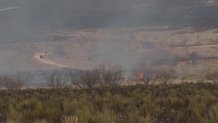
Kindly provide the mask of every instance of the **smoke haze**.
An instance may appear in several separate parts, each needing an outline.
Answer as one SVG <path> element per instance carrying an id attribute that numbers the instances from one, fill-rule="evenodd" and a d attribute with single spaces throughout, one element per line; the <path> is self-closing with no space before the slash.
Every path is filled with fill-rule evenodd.
<path id="1" fill-rule="evenodd" d="M 65 41 L 74 45 L 78 45 L 83 41 L 69 36 L 57 37 L 54 41 L 54 37 L 49 36 L 48 33 L 53 32 L 70 30 L 71 32 L 77 30 L 93 30 L 97 30 L 119 28 L 135 28 L 137 29 L 143 27 L 169 27 L 173 28 L 182 27 L 201 27 L 218 26 L 217 15 L 216 13 L 218 9 L 216 2 L 214 4 L 210 5 L 207 0 L 133 0 L 55 0 L 1 0 L 0 3 L 0 59 L 0 71 L 4 71 L 35 70 L 37 67 L 37 70 L 52 68 L 45 65 L 39 68 L 40 64 L 33 60 L 32 55 L 36 52 L 42 52 L 47 51 L 55 52 L 55 47 L 57 56 L 61 56 L 60 58 L 67 55 L 67 47 L 63 44 L 58 44 Z M 106 63 L 110 63 L 121 64 L 125 69 L 130 71 L 140 64 L 142 59 L 145 60 L 145 57 L 142 57 L 143 52 L 132 46 L 135 37 L 130 37 L 135 33 L 130 31 L 128 36 L 120 35 L 119 29 L 118 31 L 112 34 L 111 33 L 101 40 L 93 39 L 88 38 L 89 42 L 83 47 L 85 51 L 74 51 L 80 54 L 84 52 L 88 53 L 90 61 L 97 64 Z M 155 52 L 156 57 L 162 56 L 162 52 Z M 91 50 L 85 48 L 89 44 L 93 45 L 92 46 Z M 57 42 L 53 49 L 50 42 Z M 143 47 L 152 48 L 151 44 L 146 45 Z M 75 49 L 79 47 L 68 47 L 70 49 Z M 97 43 L 88 43 L 91 41 L 97 41 Z M 73 56 L 77 57 L 78 55 Z M 87 55 L 82 56 L 86 57 Z"/>

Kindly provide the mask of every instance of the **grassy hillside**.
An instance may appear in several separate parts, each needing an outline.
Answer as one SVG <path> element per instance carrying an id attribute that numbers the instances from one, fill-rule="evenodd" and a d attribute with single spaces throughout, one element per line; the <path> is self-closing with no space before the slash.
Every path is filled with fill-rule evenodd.
<path id="1" fill-rule="evenodd" d="M 121 87 L 115 88 L 112 90 L 106 90 L 99 88 L 94 91 L 96 92 L 91 94 L 84 90 L 63 89 L 57 90 L 37 90 L 3 91 L 0 92 L 0 122 L 13 123 L 218 123 L 218 86 L 214 84 L 190 84 L 188 85 L 184 84 L 182 85 L 167 85 L 145 86 L 140 85 L 136 86 Z"/>

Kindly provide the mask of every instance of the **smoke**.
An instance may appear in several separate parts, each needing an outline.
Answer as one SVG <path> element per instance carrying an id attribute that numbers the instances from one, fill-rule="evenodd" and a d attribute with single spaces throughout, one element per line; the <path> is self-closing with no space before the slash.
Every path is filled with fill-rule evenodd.
<path id="1" fill-rule="evenodd" d="M 20 7 L 9 7 L 1 9 L 0 8 L 0 12 L 11 10 L 18 9 Z"/>
<path id="2" fill-rule="evenodd" d="M 91 60 L 96 63 L 99 64 L 103 63 L 106 64 L 117 64 L 122 66 L 125 70 L 125 71 L 129 71 L 133 70 L 141 59 L 141 57 L 142 55 L 138 52 L 130 47 L 130 42 L 123 40 L 121 39 L 123 38 L 119 38 L 116 40 L 117 39 L 102 41 L 95 45 L 93 52 L 91 52 L 92 56 Z"/>
<path id="3" fill-rule="evenodd" d="M 126 0 L 60 0 L 19 0 L 15 1 L 11 0 L 1 0 L 0 5 L 0 19 L 1 30 L 2 35 L 6 35 L 11 38 L 11 37 L 20 38 L 20 40 L 24 40 L 28 37 L 33 37 L 37 39 L 38 35 L 42 36 L 42 34 L 35 35 L 42 29 L 77 29 L 100 28 L 123 27 L 131 27 L 154 26 L 166 25 L 171 26 L 199 25 L 208 24 L 217 24 L 215 17 L 217 16 L 213 14 L 217 9 L 217 7 L 209 8 L 204 8 L 207 4 L 206 0 L 201 1 L 197 0 L 189 1 L 191 0 L 147 0 L 149 1 L 137 0 L 132 1 Z"/>
<path id="4" fill-rule="evenodd" d="M 51 47 L 50 44 L 51 40 L 47 33 L 55 30 L 84 30 L 93 29 L 101 31 L 102 29 L 121 28 L 140 28 L 146 26 L 150 27 L 155 26 L 159 27 L 164 26 L 176 27 L 193 25 L 194 26 L 218 26 L 217 16 L 216 12 L 218 9 L 215 5 L 211 8 L 204 8 L 208 1 L 204 0 L 192 0 L 194 1 L 186 0 L 133 0 L 58 0 L 0 0 L 0 55 L 1 59 L 0 64 L 0 71 L 21 70 L 25 69 L 27 70 L 40 66 L 31 59 L 32 53 L 36 52 L 33 46 L 33 44 L 38 46 L 40 42 L 46 42 L 44 47 Z M 105 63 L 120 64 L 125 70 L 130 71 L 143 62 L 149 59 L 153 56 L 151 61 L 155 61 L 155 57 L 163 56 L 161 51 L 154 54 L 148 54 L 148 56 L 144 57 L 145 54 L 141 52 L 136 48 L 131 47 L 135 40 L 131 38 L 132 32 L 128 38 L 123 38 L 118 31 L 117 34 L 110 35 L 111 37 L 105 39 L 97 42 L 89 53 L 91 61 L 97 64 Z M 59 56 L 65 55 L 65 47 L 63 44 L 55 49 L 55 53 Z M 72 44 L 79 40 L 73 39 L 68 41 L 72 42 Z M 142 47 L 153 48 L 151 45 L 147 45 Z M 64 40 L 60 40 L 57 43 L 66 41 Z M 164 57 L 168 57 L 164 53 Z"/>

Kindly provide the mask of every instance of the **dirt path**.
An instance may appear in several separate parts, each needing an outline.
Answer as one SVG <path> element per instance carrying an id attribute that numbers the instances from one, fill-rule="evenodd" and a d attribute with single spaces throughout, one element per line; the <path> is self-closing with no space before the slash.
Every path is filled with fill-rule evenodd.
<path id="1" fill-rule="evenodd" d="M 218 45 L 216 44 L 214 45 L 202 45 L 188 46 L 180 46 L 174 48 L 205 48 L 218 47 Z"/>
<path id="2" fill-rule="evenodd" d="M 70 68 L 75 69 L 86 70 L 91 68 L 91 66 L 85 64 L 81 64 L 77 63 L 80 61 L 72 61 L 72 65 L 73 63 L 72 67 L 71 65 L 68 65 L 61 63 L 56 62 L 47 58 L 46 57 L 46 53 L 35 53 L 33 56 L 37 61 L 42 63 L 45 64 L 50 65 L 61 68 Z"/>
<path id="3" fill-rule="evenodd" d="M 45 55 L 47 54 L 43 53 L 35 53 L 34 56 L 35 59 L 40 62 L 44 64 L 52 65 L 58 67 L 66 68 L 70 68 L 70 66 L 58 63 L 45 58 Z"/>

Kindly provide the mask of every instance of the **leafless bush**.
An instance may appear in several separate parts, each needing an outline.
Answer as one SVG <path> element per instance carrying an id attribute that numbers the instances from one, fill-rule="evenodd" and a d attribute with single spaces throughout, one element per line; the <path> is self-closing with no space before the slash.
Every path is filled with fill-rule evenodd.
<path id="1" fill-rule="evenodd" d="M 207 70 L 205 73 L 205 79 L 206 79 L 213 82 L 214 83 L 218 83 L 218 69 L 217 68 L 212 70 Z"/>
<path id="2" fill-rule="evenodd" d="M 101 83 L 103 86 L 108 88 L 111 89 L 115 87 L 120 85 L 120 83 L 123 79 L 123 71 L 121 66 L 119 65 L 100 65 L 99 68 L 100 75 L 101 79 Z"/>
<path id="3" fill-rule="evenodd" d="M 119 85 L 123 78 L 123 76 L 121 66 L 117 65 L 101 65 L 97 68 L 92 70 L 90 70 L 83 72 L 78 82 L 76 83 L 77 87 L 84 89 L 86 89 L 90 92 L 93 93 L 95 89 L 95 88 L 100 86 L 104 88 L 102 89 L 112 89 L 117 86 Z"/>
<path id="4" fill-rule="evenodd" d="M 192 74 L 190 73 L 189 75 L 185 74 L 181 74 L 180 76 L 180 80 L 181 82 L 180 83 L 185 85 L 189 84 L 193 82 L 191 79 L 192 79 Z"/>
<path id="5" fill-rule="evenodd" d="M 1 84 L 2 82 L 7 88 L 7 89 L 11 90 L 20 89 L 25 83 L 31 79 L 31 74 L 27 72 L 19 72 L 15 73 L 9 73 L 0 75 Z"/>
<path id="6" fill-rule="evenodd" d="M 99 85 L 100 81 L 100 73 L 98 69 L 94 69 L 92 70 L 91 70 L 83 72 L 78 82 L 76 83 L 77 87 L 84 89 L 86 89 L 90 92 L 93 93 L 96 86 Z"/>
<path id="7" fill-rule="evenodd" d="M 196 73 L 186 68 L 182 68 L 184 69 L 180 69 L 179 76 L 178 74 L 179 82 L 180 84 L 187 85 L 193 83 L 196 77 Z"/>
<path id="8" fill-rule="evenodd" d="M 172 84 L 175 79 L 176 79 L 177 75 L 176 70 L 171 68 L 167 68 L 163 67 L 164 68 L 161 68 L 156 72 L 155 81 L 159 83 L 160 84 Z"/>
<path id="9" fill-rule="evenodd" d="M 70 70 L 67 74 L 68 77 L 69 75 L 69 80 L 72 85 L 74 85 L 78 84 L 79 80 L 80 81 L 82 74 L 83 76 L 84 71 L 80 71 Z"/>
<path id="10" fill-rule="evenodd" d="M 55 70 L 53 70 L 50 74 L 46 75 L 45 76 L 46 79 L 49 86 L 50 87 L 53 89 L 63 88 L 67 83 L 69 81 L 69 77 L 62 74 L 62 72 Z"/>
<path id="11" fill-rule="evenodd" d="M 143 81 L 145 85 L 153 85 L 155 81 L 156 75 L 155 74 L 147 73 L 145 71 L 145 76 Z"/>
<path id="12" fill-rule="evenodd" d="M 0 75 L 0 85 L 4 85 L 4 76 L 2 75 Z"/>

